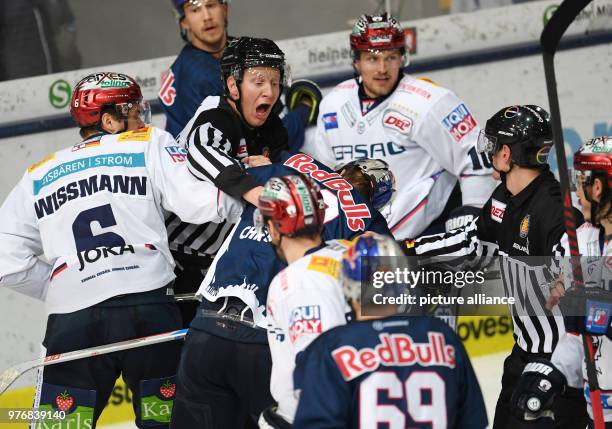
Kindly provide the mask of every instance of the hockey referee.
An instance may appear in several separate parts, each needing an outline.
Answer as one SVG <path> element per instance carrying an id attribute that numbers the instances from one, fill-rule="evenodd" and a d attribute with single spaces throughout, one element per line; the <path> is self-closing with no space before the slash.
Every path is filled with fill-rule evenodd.
<path id="1" fill-rule="evenodd" d="M 488 153 L 495 171 L 499 173 L 502 183 L 497 187 L 477 218 L 465 227 L 444 234 L 422 237 L 408 244 L 408 254 L 429 257 L 446 256 L 480 266 L 499 254 L 500 270 L 506 295 L 516 297 L 516 302 L 510 309 L 513 317 L 515 345 L 504 363 L 501 392 L 496 407 L 493 429 L 510 429 L 533 428 L 533 422 L 526 423 L 516 418 L 510 407 L 510 398 L 526 363 L 538 357 L 549 358 L 564 331 L 563 318 L 545 310 L 546 292 L 540 286 L 552 280 L 545 267 L 545 262 L 552 254 L 552 249 L 560 240 L 564 232 L 562 196 L 559 183 L 548 168 L 548 154 L 552 146 L 552 134 L 548 112 L 535 105 L 507 106 L 489 119 L 478 140 L 479 151 Z M 577 428 L 586 426 L 585 402 L 579 391 L 575 389 L 558 398 L 553 407 L 555 416 L 554 428 Z"/>

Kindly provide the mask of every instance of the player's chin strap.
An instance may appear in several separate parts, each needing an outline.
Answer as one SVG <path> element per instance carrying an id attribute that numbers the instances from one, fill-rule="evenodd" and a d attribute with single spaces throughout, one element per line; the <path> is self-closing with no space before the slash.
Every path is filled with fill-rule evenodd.
<path id="1" fill-rule="evenodd" d="M 508 171 L 504 171 L 496 169 L 492 162 L 491 165 L 492 169 L 497 172 L 500 176 L 501 181 L 504 185 L 506 184 L 507 176 L 511 171 L 513 167 L 515 164 L 513 160 L 510 160 L 510 163 Z"/>

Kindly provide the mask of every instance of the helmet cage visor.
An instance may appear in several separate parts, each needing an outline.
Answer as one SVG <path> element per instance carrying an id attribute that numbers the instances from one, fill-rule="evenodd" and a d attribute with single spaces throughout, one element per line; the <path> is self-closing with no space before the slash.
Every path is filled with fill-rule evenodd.
<path id="1" fill-rule="evenodd" d="M 150 104 L 146 101 L 141 100 L 137 101 L 132 101 L 121 103 L 116 103 L 114 106 L 116 112 L 121 118 L 127 119 L 131 117 L 135 119 L 138 118 L 143 124 L 147 125 L 152 123 L 151 116 L 151 109 Z"/>
<path id="2" fill-rule="evenodd" d="M 500 143 L 497 136 L 493 136 L 489 134 L 487 134 L 485 130 L 481 130 L 478 137 L 477 144 L 477 152 L 484 153 L 490 155 L 494 155 L 499 149 Z"/>

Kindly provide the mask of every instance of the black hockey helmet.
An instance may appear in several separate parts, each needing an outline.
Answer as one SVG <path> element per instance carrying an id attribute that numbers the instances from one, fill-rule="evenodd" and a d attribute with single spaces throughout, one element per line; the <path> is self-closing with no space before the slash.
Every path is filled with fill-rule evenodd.
<path id="1" fill-rule="evenodd" d="M 271 67 L 279 70 L 281 75 L 281 86 L 286 85 L 288 80 L 288 75 L 283 51 L 271 40 L 263 38 L 241 37 L 230 41 L 224 52 L 220 62 L 221 72 L 221 76 L 227 91 L 227 78 L 232 75 L 239 84 L 242 80 L 245 69 L 257 67 Z"/>
<path id="2" fill-rule="evenodd" d="M 503 108 L 489 119 L 486 123 L 485 129 L 481 130 L 478 140 L 478 150 L 491 156 L 501 149 L 503 145 L 508 145 L 512 152 L 512 163 L 524 167 L 544 167 L 548 165 L 548 156 L 553 144 L 549 114 L 539 106 L 533 105 L 516 105 Z"/>

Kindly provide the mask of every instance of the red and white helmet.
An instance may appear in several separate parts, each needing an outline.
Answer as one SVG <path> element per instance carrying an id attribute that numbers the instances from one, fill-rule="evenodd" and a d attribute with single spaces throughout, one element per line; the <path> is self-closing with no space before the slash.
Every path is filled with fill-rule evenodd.
<path id="1" fill-rule="evenodd" d="M 355 24 L 352 32 L 350 36 L 350 44 L 353 56 L 356 59 L 360 51 L 399 49 L 402 55 L 406 54 L 404 32 L 398 21 L 386 12 L 381 15 L 361 15 Z"/>
<path id="2" fill-rule="evenodd" d="M 584 196 L 591 204 L 590 219 L 591 223 L 597 224 L 599 219 L 607 217 L 612 213 L 612 207 L 608 208 L 607 213 L 599 213 L 601 209 L 606 207 L 612 198 L 612 137 L 608 136 L 604 136 L 591 139 L 584 143 L 581 147 L 574 155 L 574 185 L 577 186 L 579 181 L 583 186 Z M 598 201 L 594 200 L 588 187 L 594 184 L 594 181 L 598 176 L 603 183 L 603 191 Z"/>
<path id="3" fill-rule="evenodd" d="M 606 173 L 608 178 L 612 178 L 612 136 L 604 136 L 591 139 L 584 143 L 578 151 L 574 155 L 574 170 L 582 172 L 594 172 L 596 171 Z"/>
<path id="4" fill-rule="evenodd" d="M 72 116 L 80 127 L 85 127 L 97 125 L 101 118 L 103 108 L 110 106 L 115 106 L 116 112 L 125 117 L 132 107 L 142 102 L 142 92 L 135 80 L 125 74 L 110 72 L 99 72 L 87 76 L 77 83 L 74 89 L 70 109 Z M 151 122 L 144 120 L 145 124 Z"/>
<path id="5" fill-rule="evenodd" d="M 260 220 L 270 219 L 282 235 L 291 237 L 306 230 L 316 231 L 317 227 L 323 226 L 326 207 L 319 186 L 312 180 L 302 175 L 289 175 L 280 177 L 274 177 L 268 180 L 258 201 Z"/>

